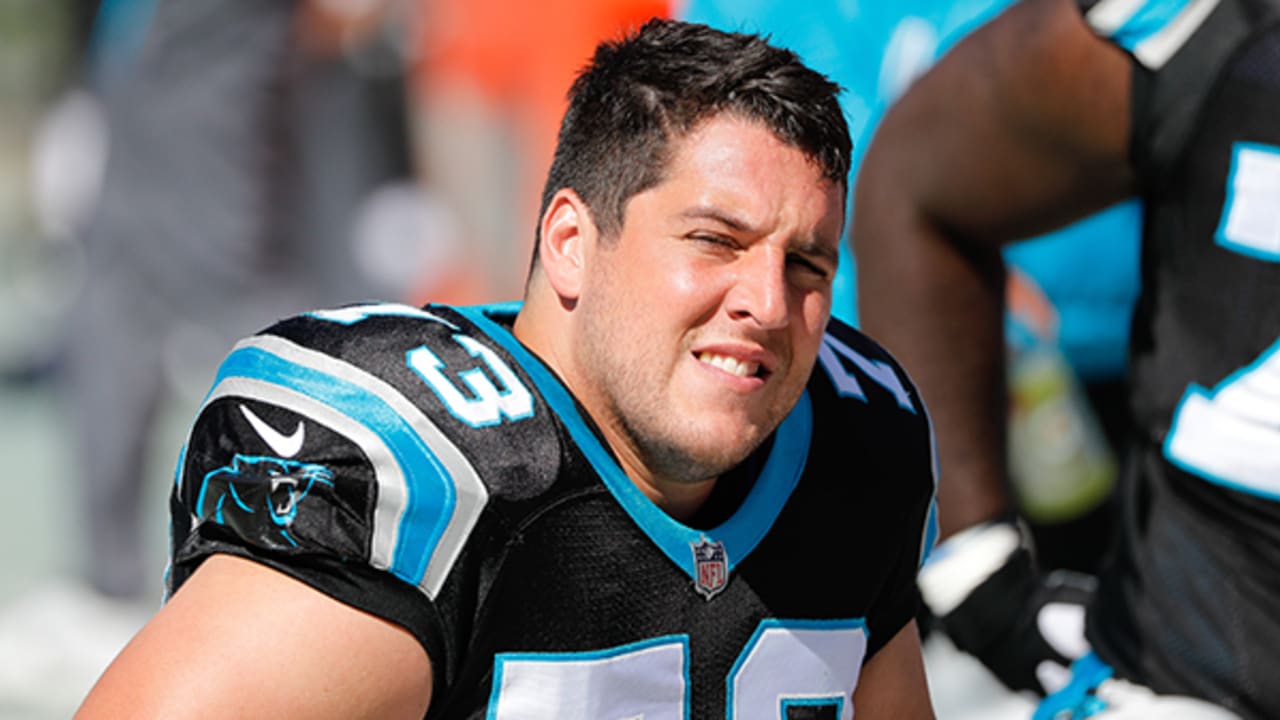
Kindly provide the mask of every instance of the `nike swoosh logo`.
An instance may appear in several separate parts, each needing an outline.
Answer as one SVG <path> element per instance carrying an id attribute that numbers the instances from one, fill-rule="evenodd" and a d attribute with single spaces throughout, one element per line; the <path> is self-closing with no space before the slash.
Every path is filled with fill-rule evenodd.
<path id="1" fill-rule="evenodd" d="M 240 405 L 239 409 L 250 424 L 272 451 L 280 457 L 285 459 L 292 458 L 300 452 L 304 441 L 305 433 L 303 422 L 299 421 L 297 426 L 290 435 L 286 435 L 276 430 L 260 418 L 244 405 Z"/>

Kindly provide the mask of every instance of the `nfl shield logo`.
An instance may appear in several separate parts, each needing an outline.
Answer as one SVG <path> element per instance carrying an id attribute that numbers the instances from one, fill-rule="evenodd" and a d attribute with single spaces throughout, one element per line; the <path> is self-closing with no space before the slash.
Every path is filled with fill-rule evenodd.
<path id="1" fill-rule="evenodd" d="M 728 579 L 727 554 L 722 543 L 718 541 L 714 542 L 704 538 L 696 543 L 691 543 L 695 562 L 695 590 L 709 600 L 724 588 Z"/>

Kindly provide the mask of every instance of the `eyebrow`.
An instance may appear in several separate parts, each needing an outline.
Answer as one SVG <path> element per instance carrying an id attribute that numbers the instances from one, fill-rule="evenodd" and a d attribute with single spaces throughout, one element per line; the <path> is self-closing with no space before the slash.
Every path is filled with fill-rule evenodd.
<path id="1" fill-rule="evenodd" d="M 731 215 L 717 207 L 701 205 L 689 208 L 680 213 L 681 219 L 709 219 L 720 223 L 732 229 L 744 232 L 751 232 L 754 228 L 744 220 Z"/>

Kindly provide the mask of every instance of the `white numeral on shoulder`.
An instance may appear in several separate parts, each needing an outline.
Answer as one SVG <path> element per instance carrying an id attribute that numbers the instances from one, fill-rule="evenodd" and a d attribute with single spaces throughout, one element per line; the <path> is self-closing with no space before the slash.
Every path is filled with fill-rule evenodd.
<path id="1" fill-rule="evenodd" d="M 466 394 L 444 373 L 445 363 L 425 345 L 410 351 L 406 357 L 408 365 L 417 372 L 451 412 L 462 421 L 473 427 L 484 427 L 500 423 L 503 418 L 514 421 L 532 417 L 534 409 L 533 397 L 512 369 L 491 349 L 471 337 L 459 334 L 453 338 L 473 356 L 481 360 L 501 383 L 501 389 L 478 367 L 460 371 L 458 376 L 472 393 Z"/>

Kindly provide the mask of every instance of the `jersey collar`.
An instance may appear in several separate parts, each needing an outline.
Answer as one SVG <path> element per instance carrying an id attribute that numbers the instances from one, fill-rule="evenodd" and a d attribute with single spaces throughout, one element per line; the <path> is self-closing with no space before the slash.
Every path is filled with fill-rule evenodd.
<path id="1" fill-rule="evenodd" d="M 793 409 L 777 428 L 771 450 L 752 489 L 737 510 L 723 523 L 713 529 L 701 530 L 687 526 L 672 518 L 646 497 L 622 469 L 583 416 L 571 393 L 541 361 L 511 334 L 509 327 L 521 304 L 517 302 L 457 308 L 458 312 L 473 322 L 515 358 L 534 383 L 543 398 L 559 418 L 611 493 L 636 523 L 674 563 L 696 580 L 697 571 L 692 547 L 706 541 L 723 543 L 729 571 L 749 555 L 773 526 L 804 471 L 812 438 L 813 421 L 811 401 L 806 389 Z"/>

